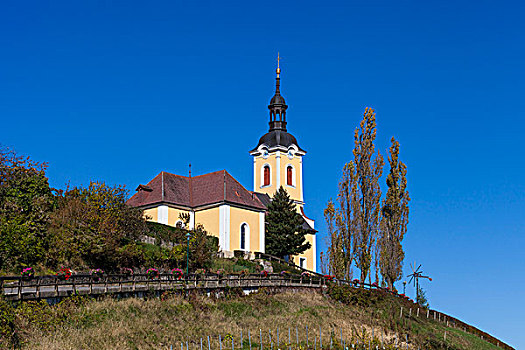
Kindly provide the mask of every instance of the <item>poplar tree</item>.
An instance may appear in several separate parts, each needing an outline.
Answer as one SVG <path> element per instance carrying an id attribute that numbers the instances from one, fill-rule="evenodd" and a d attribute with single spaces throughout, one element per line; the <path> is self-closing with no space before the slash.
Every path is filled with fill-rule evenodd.
<path id="1" fill-rule="evenodd" d="M 359 128 L 356 128 L 354 135 L 354 150 L 353 150 L 357 187 L 354 200 L 360 204 L 355 206 L 356 230 L 356 263 L 361 272 L 361 281 L 364 282 L 371 268 L 373 249 L 375 249 L 378 234 L 379 222 L 381 190 L 379 184 L 379 179 L 381 178 L 384 161 L 379 151 L 375 152 L 376 124 L 375 113 L 373 109 L 367 107 Z"/>
<path id="2" fill-rule="evenodd" d="M 392 136 L 388 159 L 390 166 L 390 171 L 387 177 L 386 182 L 388 188 L 385 199 L 382 206 L 382 212 L 380 228 L 380 238 L 379 242 L 380 252 L 380 256 L 379 263 L 382 276 L 388 287 L 392 289 L 395 282 L 401 279 L 402 275 L 402 265 L 404 257 L 404 252 L 401 244 L 407 229 L 409 210 L 408 204 L 410 200 L 409 194 L 407 190 L 407 168 L 405 164 L 399 161 L 399 142 Z"/>
<path id="3" fill-rule="evenodd" d="M 361 272 L 360 280 L 364 282 L 370 271 L 378 234 L 381 192 L 379 183 L 384 163 L 381 154 L 375 151 L 374 143 L 376 136 L 376 122 L 374 110 L 367 107 L 359 128 L 356 128 L 354 135 L 354 148 L 353 153 L 354 159 L 343 166 L 343 174 L 339 184 L 338 205 L 336 210 L 330 201 L 325 211 L 325 219 L 329 228 L 334 227 L 333 232 L 330 232 L 329 252 L 334 255 L 330 260 L 331 268 L 335 271 L 342 271 L 344 278 L 350 279 L 352 272 L 352 266 L 354 262 Z"/>
<path id="4" fill-rule="evenodd" d="M 329 240 L 328 245 L 329 273 L 335 276 L 339 279 L 346 279 L 346 272 L 345 253 L 342 240 L 343 236 L 336 226 L 336 216 L 337 216 L 334 204 L 331 199 L 324 211 L 324 215 L 328 230 L 328 238 Z"/>
<path id="5" fill-rule="evenodd" d="M 268 206 L 268 210 L 266 220 L 266 247 L 265 249 L 268 254 L 282 258 L 288 256 L 300 254 L 310 248 L 311 244 L 307 242 L 305 236 L 307 232 L 303 227 L 303 218 L 296 210 L 296 204 L 290 198 L 286 190 L 281 186 L 276 192 Z"/>

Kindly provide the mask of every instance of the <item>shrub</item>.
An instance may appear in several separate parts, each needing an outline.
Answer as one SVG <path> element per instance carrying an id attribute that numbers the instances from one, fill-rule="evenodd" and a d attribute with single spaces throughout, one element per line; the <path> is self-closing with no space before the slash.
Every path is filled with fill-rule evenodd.
<path id="1" fill-rule="evenodd" d="M 154 279 L 159 277 L 159 273 L 158 269 L 154 268 L 149 268 L 146 272 L 147 277 L 150 279 Z"/>
<path id="2" fill-rule="evenodd" d="M 61 268 L 57 274 L 56 275 L 58 279 L 63 280 L 68 280 L 72 275 L 72 273 L 70 269 L 68 268 Z"/>
<path id="3" fill-rule="evenodd" d="M 21 275 L 23 277 L 29 278 L 33 278 L 34 276 L 34 269 L 31 267 L 27 267 L 22 270 Z"/>
<path id="4" fill-rule="evenodd" d="M 184 274 L 183 271 L 179 268 L 175 268 L 171 270 L 171 272 L 174 276 L 176 279 L 180 279 L 182 278 Z"/>

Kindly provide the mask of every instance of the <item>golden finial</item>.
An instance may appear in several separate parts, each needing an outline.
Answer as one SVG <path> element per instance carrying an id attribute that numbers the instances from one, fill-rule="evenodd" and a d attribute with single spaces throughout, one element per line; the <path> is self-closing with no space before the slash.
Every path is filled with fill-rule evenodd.
<path id="1" fill-rule="evenodd" d="M 280 59 L 281 59 L 278 51 L 278 55 L 277 60 L 278 66 L 276 70 L 277 75 L 279 78 L 280 70 L 280 66 L 279 68 L 280 63 Z"/>

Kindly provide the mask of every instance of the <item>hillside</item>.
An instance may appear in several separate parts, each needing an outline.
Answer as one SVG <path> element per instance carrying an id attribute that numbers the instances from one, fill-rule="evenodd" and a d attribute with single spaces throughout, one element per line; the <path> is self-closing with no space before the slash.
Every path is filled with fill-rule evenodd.
<path id="1" fill-rule="evenodd" d="M 306 330 L 308 326 L 308 348 L 319 348 L 319 327 L 321 327 L 323 347 L 330 348 L 330 333 L 333 333 L 332 348 L 340 348 L 341 334 L 346 346 L 352 343 L 379 345 L 382 338 L 389 350 L 397 342 L 400 348 L 406 348 L 405 336 L 408 335 L 408 349 L 499 349 L 473 335 L 426 317 L 405 313 L 400 318 L 400 309 L 407 301 L 387 294 L 352 288 L 331 286 L 323 293 L 305 290 L 283 291 L 263 290 L 245 297 L 240 290 L 229 289 L 219 298 L 194 294 L 186 297 L 166 293 L 161 296 L 143 299 L 132 298 L 119 300 L 108 298 L 98 300 L 76 297 L 66 299 L 54 306 L 49 306 L 44 302 L 27 302 L 20 305 L 16 310 L 10 309 L 8 304 L 1 303 L 3 331 L 5 335 L 7 315 L 15 332 L 12 339 L 25 349 L 166 349 L 180 349 L 181 342 L 188 343 L 190 349 L 200 349 L 201 337 L 207 349 L 207 335 L 211 340 L 211 349 L 219 349 L 219 335 L 225 349 L 231 349 L 232 337 L 236 349 L 240 348 L 240 336 L 242 330 L 244 350 L 249 348 L 248 331 L 253 349 L 259 348 L 261 334 L 265 348 L 276 346 L 277 332 L 279 328 L 281 349 L 288 342 L 289 332 L 293 349 L 300 349 L 296 344 L 298 338 L 301 349 L 306 349 Z M 7 345 L 5 336 L 2 344 Z"/>

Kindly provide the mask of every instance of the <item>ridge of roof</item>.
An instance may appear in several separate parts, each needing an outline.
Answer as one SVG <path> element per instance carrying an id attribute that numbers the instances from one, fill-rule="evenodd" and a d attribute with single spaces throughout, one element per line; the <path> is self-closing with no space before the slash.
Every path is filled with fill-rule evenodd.
<path id="1" fill-rule="evenodd" d="M 151 192 L 140 191 L 136 193 L 126 202 L 130 205 L 139 207 L 150 205 L 156 203 L 169 203 L 194 208 L 214 203 L 225 202 L 258 209 L 266 209 L 265 203 L 256 195 L 252 192 L 248 190 L 227 171 L 226 169 L 221 170 L 193 177 L 183 176 L 162 171 L 148 182 L 148 186 L 152 188 Z"/>

